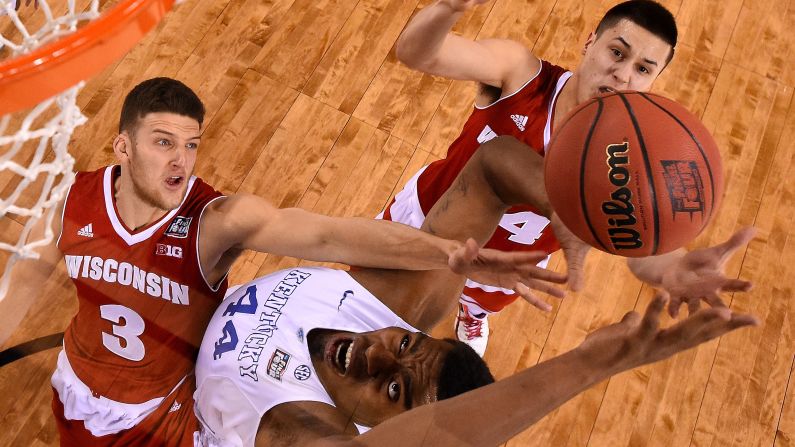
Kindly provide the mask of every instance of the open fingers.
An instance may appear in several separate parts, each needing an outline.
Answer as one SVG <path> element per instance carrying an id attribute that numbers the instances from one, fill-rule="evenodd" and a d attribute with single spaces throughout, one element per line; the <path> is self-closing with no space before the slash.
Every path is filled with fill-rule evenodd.
<path id="1" fill-rule="evenodd" d="M 726 305 L 720 296 L 716 293 L 711 293 L 713 294 L 705 295 L 704 300 L 712 307 L 727 307 Z"/>
<path id="2" fill-rule="evenodd" d="M 544 301 L 539 297 L 532 292 L 533 291 L 524 284 L 518 283 L 514 290 L 524 299 L 529 303 L 535 307 L 545 312 L 548 312 L 552 310 L 552 305 Z"/>
<path id="3" fill-rule="evenodd" d="M 679 314 L 679 310 L 682 303 L 682 299 L 680 295 L 675 295 L 670 297 L 668 307 L 669 315 L 673 318 L 677 318 Z"/>
<path id="4" fill-rule="evenodd" d="M 669 300 L 669 295 L 663 291 L 658 291 L 654 298 L 648 306 L 645 312 L 639 329 L 638 334 L 641 339 L 649 339 L 655 335 L 659 327 L 660 315 Z"/>
<path id="5" fill-rule="evenodd" d="M 717 337 L 731 330 L 731 325 L 730 325 L 732 314 L 728 308 L 710 308 L 693 313 L 689 317 L 666 329 L 659 336 L 660 340 L 664 345 L 677 351 L 684 350 Z"/>
<path id="6" fill-rule="evenodd" d="M 534 279 L 523 279 L 520 283 L 530 289 L 548 294 L 558 298 L 562 298 L 565 296 L 565 292 L 561 289 L 556 287 L 549 283 L 542 281 Z"/>
<path id="7" fill-rule="evenodd" d="M 534 280 L 548 282 L 550 283 L 563 284 L 567 282 L 568 276 L 564 273 L 557 272 L 536 266 L 532 266 L 527 269 L 524 276 Z"/>
<path id="8" fill-rule="evenodd" d="M 540 251 L 516 252 L 503 252 L 498 250 L 481 248 L 479 251 L 479 262 L 489 262 L 494 268 L 498 267 L 505 271 L 524 269 L 528 271 L 546 270 L 536 266 L 549 255 L 546 252 Z"/>
<path id="9" fill-rule="evenodd" d="M 721 287 L 720 286 L 721 291 L 729 292 L 733 292 L 737 291 L 746 292 L 752 289 L 752 282 L 738 279 L 728 279 L 724 281 Z"/>
<path id="10" fill-rule="evenodd" d="M 690 298 L 687 302 L 688 311 L 688 315 L 692 315 L 696 313 L 700 309 L 701 305 L 701 299 L 699 298 Z"/>

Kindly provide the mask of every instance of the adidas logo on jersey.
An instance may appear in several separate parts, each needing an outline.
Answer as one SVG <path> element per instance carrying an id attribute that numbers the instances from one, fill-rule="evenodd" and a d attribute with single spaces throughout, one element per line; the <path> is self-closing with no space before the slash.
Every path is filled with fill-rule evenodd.
<path id="1" fill-rule="evenodd" d="M 169 410 L 169 413 L 177 411 L 181 408 L 181 404 L 180 403 L 175 401 Z"/>
<path id="2" fill-rule="evenodd" d="M 91 223 L 87 225 L 78 230 L 77 234 L 78 236 L 82 236 L 92 238 L 94 237 L 93 232 L 93 223 L 92 225 Z"/>
<path id="3" fill-rule="evenodd" d="M 511 115 L 511 119 L 515 122 L 520 131 L 525 131 L 525 126 L 528 120 L 528 117 L 524 115 L 517 115 L 513 114 L 515 115 Z"/>

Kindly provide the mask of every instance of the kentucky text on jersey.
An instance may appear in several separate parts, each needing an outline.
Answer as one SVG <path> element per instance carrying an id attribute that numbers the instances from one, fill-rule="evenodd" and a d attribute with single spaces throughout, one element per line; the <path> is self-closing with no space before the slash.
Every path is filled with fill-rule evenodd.
<path id="1" fill-rule="evenodd" d="M 128 286 L 153 297 L 165 299 L 175 304 L 189 305 L 189 287 L 178 283 L 164 276 L 149 272 L 127 262 L 120 262 L 112 258 L 104 259 L 100 257 L 65 255 L 65 259 L 69 276 L 74 279 L 80 277 Z"/>
<path id="2" fill-rule="evenodd" d="M 272 336 L 274 331 L 278 329 L 277 322 L 282 313 L 281 309 L 286 305 L 289 298 L 299 285 L 312 274 L 294 270 L 288 273 L 274 288 L 263 305 L 264 309 L 259 316 L 261 324 L 256 327 L 252 333 L 248 335 L 238 357 L 240 364 L 240 375 L 245 376 L 257 381 L 257 369 L 262 351 Z M 246 295 L 256 303 L 256 286 L 248 288 Z M 254 298 L 251 297 L 253 288 Z"/>

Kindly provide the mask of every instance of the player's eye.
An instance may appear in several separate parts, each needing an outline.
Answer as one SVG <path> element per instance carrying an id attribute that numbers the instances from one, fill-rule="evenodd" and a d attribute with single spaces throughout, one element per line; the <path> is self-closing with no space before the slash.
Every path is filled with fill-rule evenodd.
<path id="1" fill-rule="evenodd" d="M 387 391 L 389 399 L 393 401 L 393 402 L 397 402 L 400 396 L 400 384 L 395 380 L 393 380 L 388 383 Z"/>
<path id="2" fill-rule="evenodd" d="M 651 72 L 644 66 L 640 66 L 639 69 L 640 72 L 644 74 L 647 74 Z"/>
<path id="3" fill-rule="evenodd" d="M 158 139 L 156 143 L 157 144 L 161 146 L 170 146 L 171 144 L 171 142 L 169 140 L 165 139 Z"/>
<path id="4" fill-rule="evenodd" d="M 198 148 L 198 144 L 196 143 L 187 143 L 186 146 L 189 149 L 196 149 Z"/>
<path id="5" fill-rule="evenodd" d="M 405 335 L 402 339 L 400 345 L 398 353 L 402 353 L 408 346 L 410 342 L 410 338 L 409 335 Z"/>
<path id="6" fill-rule="evenodd" d="M 620 58 L 622 56 L 622 52 L 620 50 L 613 48 L 612 51 L 613 55 L 618 58 Z"/>

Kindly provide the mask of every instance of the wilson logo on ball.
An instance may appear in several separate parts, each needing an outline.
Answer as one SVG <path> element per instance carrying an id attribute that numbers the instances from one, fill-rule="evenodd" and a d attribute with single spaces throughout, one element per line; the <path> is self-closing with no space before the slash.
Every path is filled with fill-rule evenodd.
<path id="1" fill-rule="evenodd" d="M 609 225 L 608 234 L 615 250 L 639 248 L 643 246 L 640 233 L 632 227 L 638 222 L 634 215 L 635 208 L 632 202 L 632 192 L 627 186 L 630 180 L 630 173 L 627 167 L 629 163 L 629 142 L 618 144 L 611 144 L 606 147 L 607 160 L 606 161 L 609 168 L 608 175 L 610 182 L 617 187 L 611 194 L 611 201 L 604 201 L 601 206 L 603 212 L 608 216 L 614 216 L 607 219 Z"/>
<path id="2" fill-rule="evenodd" d="M 718 208 L 723 192 L 723 175 L 720 151 L 706 127 L 682 105 L 658 95 L 641 92 L 612 92 L 586 101 L 576 107 L 554 127 L 549 143 L 545 149 L 545 184 L 550 204 L 562 223 L 580 239 L 593 247 L 606 252 L 631 257 L 653 256 L 672 251 L 692 241 L 705 227 Z"/>

